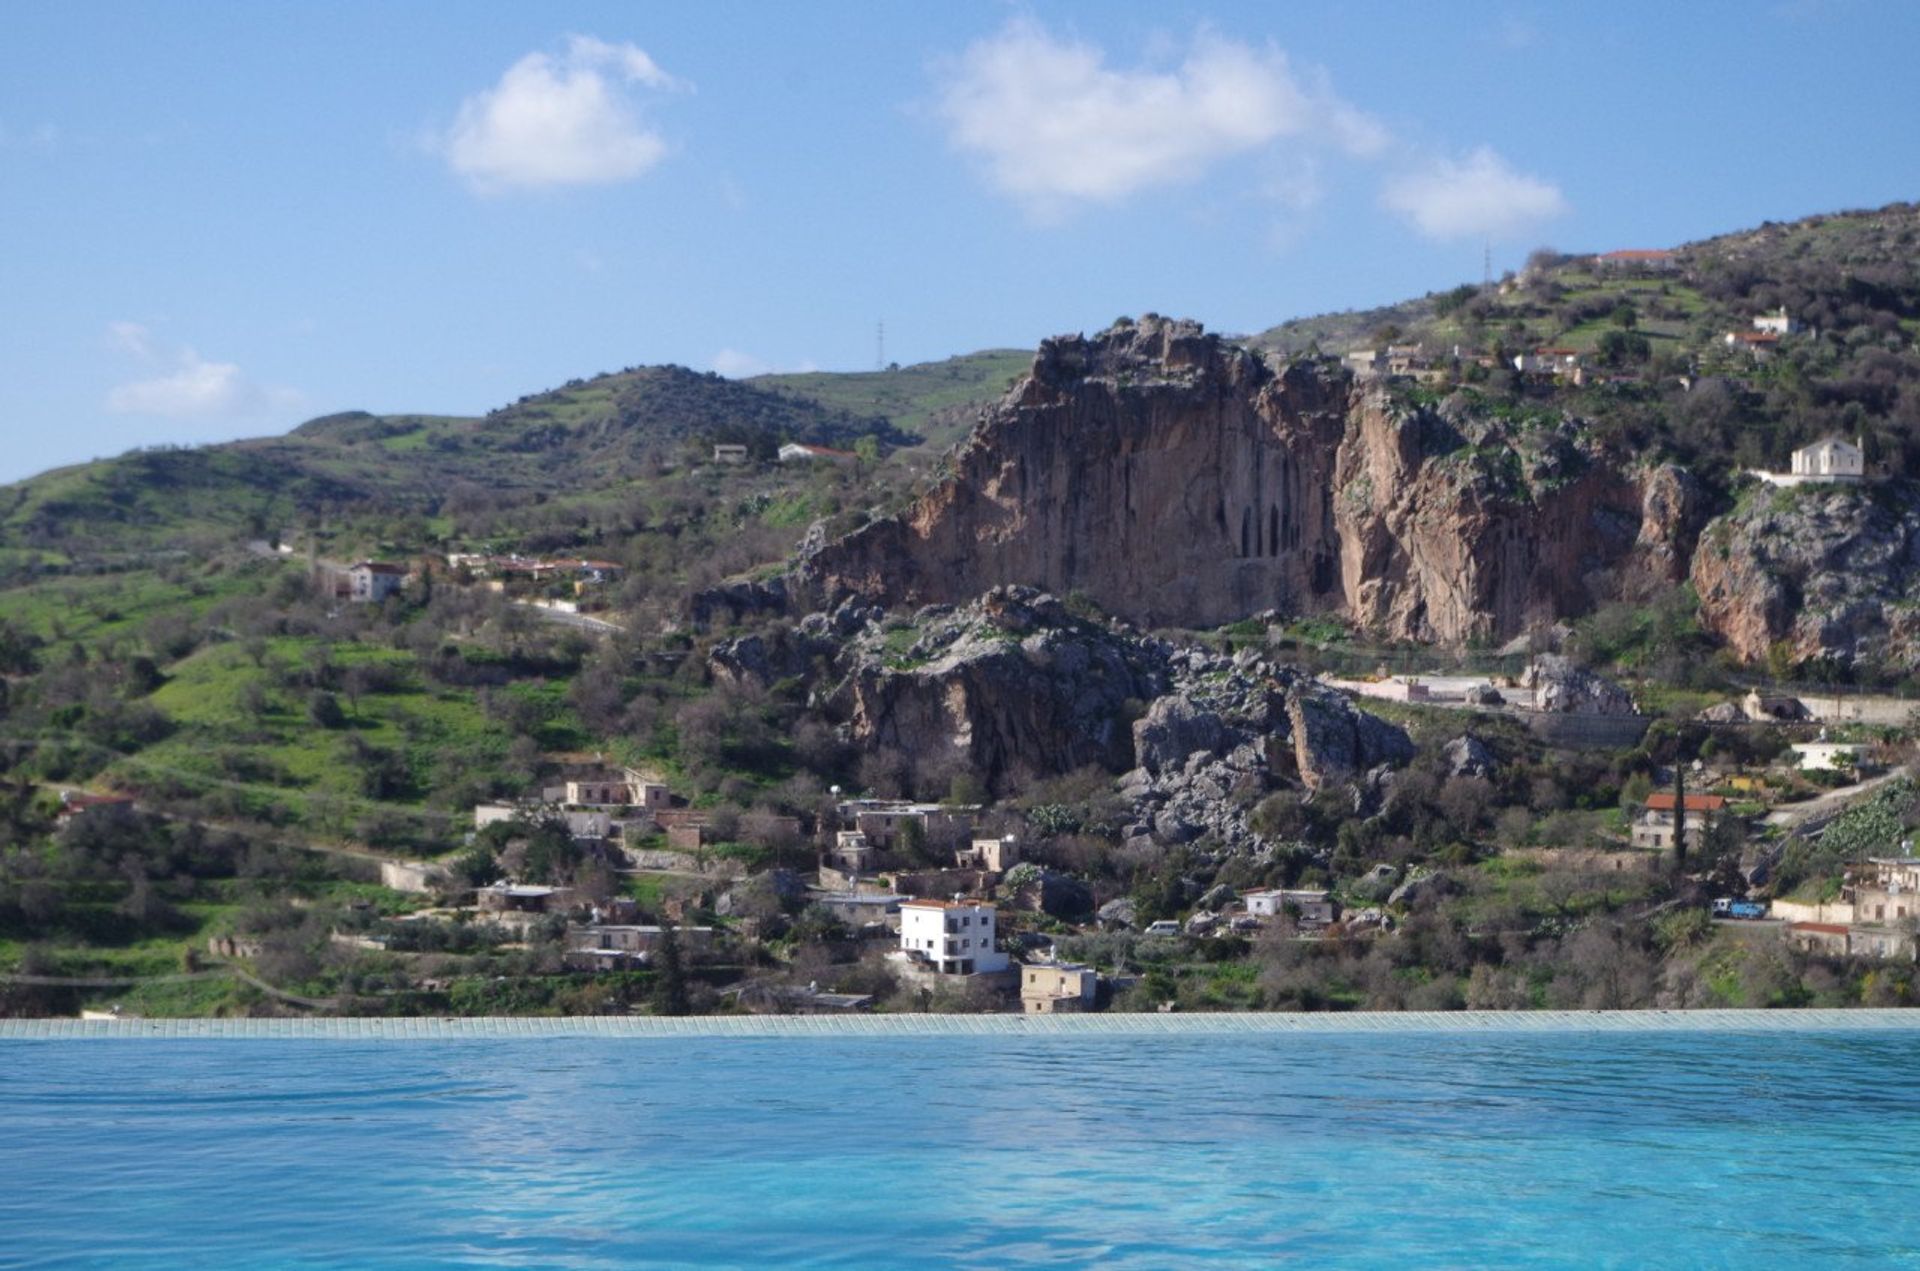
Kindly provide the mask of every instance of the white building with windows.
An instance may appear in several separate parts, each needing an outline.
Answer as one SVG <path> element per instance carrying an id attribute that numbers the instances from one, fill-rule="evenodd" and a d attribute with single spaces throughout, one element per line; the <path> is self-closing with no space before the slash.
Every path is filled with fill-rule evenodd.
<path id="1" fill-rule="evenodd" d="M 1792 452 L 1791 471 L 1796 475 L 1827 480 L 1860 480 L 1864 475 L 1864 455 L 1862 447 L 1837 436 L 1829 436 Z"/>
<path id="2" fill-rule="evenodd" d="M 992 904 L 968 901 L 911 900 L 900 904 L 900 952 L 910 959 L 921 960 L 942 974 L 969 975 L 1002 972 L 1010 967 L 1010 958 L 995 948 L 996 910 Z"/>
<path id="3" fill-rule="evenodd" d="M 1839 482 L 1852 483 L 1862 482 L 1866 479 L 1863 442 L 1856 444 L 1836 435 L 1830 435 L 1792 452 L 1789 473 L 1781 473 L 1753 470 L 1753 475 L 1774 486 L 1791 487 L 1813 483 Z"/>

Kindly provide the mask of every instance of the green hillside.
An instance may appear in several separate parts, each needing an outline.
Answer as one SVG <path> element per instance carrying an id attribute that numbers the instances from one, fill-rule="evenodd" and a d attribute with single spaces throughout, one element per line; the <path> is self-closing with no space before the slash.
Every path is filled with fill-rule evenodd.
<path id="1" fill-rule="evenodd" d="M 902 430 L 920 435 L 928 449 L 943 450 L 968 434 L 978 407 L 999 397 L 1032 366 L 1032 352 L 995 348 L 940 361 L 867 373 L 796 373 L 759 376 L 750 381 L 754 386 L 794 399 L 810 401 L 857 416 L 882 416 Z"/>

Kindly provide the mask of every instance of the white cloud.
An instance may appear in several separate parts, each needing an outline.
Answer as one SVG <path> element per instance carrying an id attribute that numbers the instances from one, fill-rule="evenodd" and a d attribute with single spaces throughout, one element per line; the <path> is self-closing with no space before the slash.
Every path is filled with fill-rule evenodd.
<path id="1" fill-rule="evenodd" d="M 751 354 L 731 348 L 724 348 L 714 355 L 711 361 L 711 369 L 722 376 L 729 378 L 745 378 L 770 372 L 772 367 L 763 360 Z"/>
<path id="2" fill-rule="evenodd" d="M 107 393 L 106 408 L 115 413 L 157 416 L 180 419 L 243 418 L 299 409 L 304 399 L 296 390 L 261 386 L 244 375 L 237 364 L 205 360 L 192 347 L 164 347 L 143 324 L 117 321 L 108 325 L 108 341 L 122 352 L 149 366 L 165 368 L 161 373 L 116 386 Z"/>
<path id="3" fill-rule="evenodd" d="M 996 35 L 973 44 L 945 71 L 936 104 L 954 147 L 981 160 L 992 183 L 1042 217 L 1056 216 L 1078 202 L 1114 202 L 1145 188 L 1192 182 L 1222 159 L 1267 150 L 1285 139 L 1323 143 L 1365 158 L 1385 146 L 1387 135 L 1377 123 L 1336 96 L 1322 74 L 1298 74 L 1276 46 L 1255 47 L 1202 30 L 1177 66 L 1167 69 L 1109 67 L 1100 48 L 1055 36 L 1032 19 L 1014 19 Z"/>
<path id="4" fill-rule="evenodd" d="M 784 373 L 810 373 L 819 369 L 812 360 L 805 360 L 791 367 L 779 367 L 753 354 L 732 348 L 724 348 L 712 356 L 709 369 L 726 378 L 738 379 L 779 372 Z"/>
<path id="5" fill-rule="evenodd" d="M 560 55 L 533 51 L 512 65 L 494 86 L 465 100 L 451 128 L 434 146 L 477 193 L 490 194 L 516 189 L 616 183 L 634 179 L 655 166 L 669 152 L 666 140 L 642 120 L 635 101 L 635 88 L 666 91 L 684 87 L 637 47 L 578 35 L 570 37 Z"/>
<path id="6" fill-rule="evenodd" d="M 1443 240 L 1472 237 L 1509 238 L 1570 210 L 1558 186 L 1515 170 L 1490 147 L 1482 146 L 1461 160 L 1439 159 L 1420 171 L 1407 174 L 1387 183 L 1381 202 L 1428 237 Z"/>

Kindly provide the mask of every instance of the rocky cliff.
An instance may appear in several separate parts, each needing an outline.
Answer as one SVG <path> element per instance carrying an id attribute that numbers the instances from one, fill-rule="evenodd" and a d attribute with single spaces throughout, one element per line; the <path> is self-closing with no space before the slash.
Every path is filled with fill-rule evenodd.
<path id="1" fill-rule="evenodd" d="M 1075 617 L 1056 597 L 1024 587 L 996 587 L 965 606 L 928 606 L 908 620 L 850 603 L 790 626 L 720 642 L 709 655 L 709 669 L 720 682 L 766 686 L 786 678 L 809 682 L 826 713 L 840 723 L 848 740 L 864 751 L 890 749 L 909 757 L 919 777 L 970 771 L 996 792 L 1029 778 L 1051 776 L 1091 765 L 1129 774 L 1129 794 L 1192 803 L 1180 824 L 1202 825 L 1198 809 L 1219 789 L 1297 781 L 1311 789 L 1333 786 L 1412 757 L 1408 736 L 1295 669 L 1243 653 L 1232 658 Z M 1243 808 L 1218 811 L 1239 826 Z"/>
<path id="2" fill-rule="evenodd" d="M 1601 461 L 1573 421 L 1482 416 L 1464 395 L 1435 407 L 1359 388 L 1343 371 L 1314 360 L 1272 368 L 1253 353 L 1204 333 L 1197 324 L 1150 317 L 1088 337 L 1045 341 L 1029 376 L 989 413 L 956 459 L 953 474 L 898 517 L 877 521 L 809 557 L 795 584 L 830 600 L 854 597 L 891 605 L 960 602 L 1002 582 L 1086 595 L 1108 612 L 1148 626 L 1210 627 L 1270 610 L 1289 615 L 1336 613 L 1389 638 L 1450 642 L 1504 639 L 1601 602 L 1682 580 L 1699 510 L 1690 479 L 1674 468 L 1625 469 Z"/>
<path id="3" fill-rule="evenodd" d="M 1692 560 L 1691 577 L 1699 597 L 1702 624 L 1744 659 L 1759 660 L 1781 643 L 1792 661 L 1824 658 L 1843 663 L 1870 662 L 1889 668 L 1910 668 L 1920 661 L 1920 492 L 1907 482 L 1864 485 L 1818 485 L 1789 490 L 1754 489 L 1735 511 L 1711 524 Z"/>

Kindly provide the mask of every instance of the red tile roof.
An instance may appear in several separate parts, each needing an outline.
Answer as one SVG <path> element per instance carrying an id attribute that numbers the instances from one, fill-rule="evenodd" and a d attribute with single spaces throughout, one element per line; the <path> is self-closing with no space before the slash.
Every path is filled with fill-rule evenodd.
<path id="1" fill-rule="evenodd" d="M 1724 796 L 1712 795 L 1686 794 L 1685 799 L 1685 807 L 1687 811 L 1717 811 L 1725 807 L 1727 801 Z M 1662 811 L 1672 811 L 1676 805 L 1673 793 L 1657 793 L 1649 796 L 1646 805 L 1648 809 Z"/>

